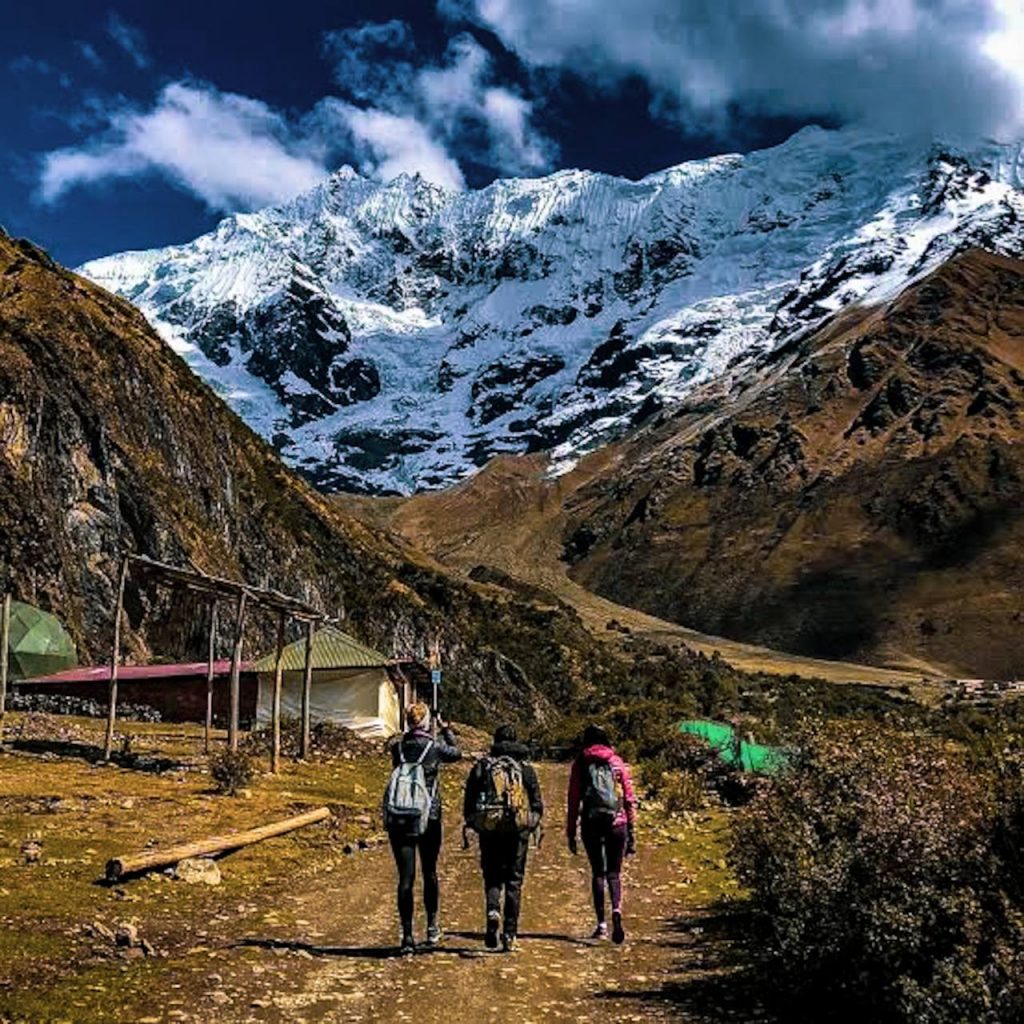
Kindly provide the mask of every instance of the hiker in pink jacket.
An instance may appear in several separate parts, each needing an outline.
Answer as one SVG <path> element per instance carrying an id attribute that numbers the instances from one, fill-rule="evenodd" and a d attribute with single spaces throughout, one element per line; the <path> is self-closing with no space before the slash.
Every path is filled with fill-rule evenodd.
<path id="1" fill-rule="evenodd" d="M 570 852 L 577 854 L 577 822 L 592 871 L 592 895 L 597 922 L 593 939 L 607 938 L 608 932 L 605 917 L 605 896 L 606 884 L 611 898 L 613 943 L 621 944 L 625 938 L 622 916 L 621 870 L 624 856 L 635 854 L 635 798 L 629 768 L 611 747 L 605 729 L 589 724 L 582 735 L 583 750 L 572 766 L 568 795 L 567 836 Z"/>

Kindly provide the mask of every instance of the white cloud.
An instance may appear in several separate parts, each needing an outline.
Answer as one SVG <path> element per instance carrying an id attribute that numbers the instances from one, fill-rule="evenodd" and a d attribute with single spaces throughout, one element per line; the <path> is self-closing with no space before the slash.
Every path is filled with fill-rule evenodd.
<path id="1" fill-rule="evenodd" d="M 327 173 L 313 140 L 303 137 L 275 111 L 258 101 L 195 84 L 174 83 L 162 89 L 151 111 L 122 108 L 107 113 L 107 130 L 103 137 L 80 146 L 53 151 L 44 157 L 39 193 L 50 204 L 74 187 L 154 172 L 199 196 L 211 210 L 226 211 L 255 208 L 285 200 L 313 186 Z"/>
<path id="2" fill-rule="evenodd" d="M 445 154 L 444 166 L 456 165 L 455 154 L 505 174 L 534 173 L 548 169 L 556 147 L 532 125 L 533 103 L 509 88 L 495 84 L 491 57 L 481 45 L 467 33 L 452 39 L 440 61 L 415 63 L 415 42 L 409 27 L 401 21 L 365 24 L 328 35 L 324 49 L 336 62 L 335 79 L 358 108 L 375 116 L 381 125 L 391 125 L 396 117 L 408 126 L 415 125 L 417 138 L 432 143 L 415 148 L 431 161 L 423 175 L 437 181 L 441 165 L 436 158 L 440 150 Z M 446 172 L 439 177 L 453 180 Z"/>
<path id="3" fill-rule="evenodd" d="M 640 75 L 650 84 L 658 111 L 672 110 L 688 128 L 728 130 L 731 109 L 794 116 L 827 115 L 889 129 L 973 134 L 1017 132 L 1024 121 L 1024 16 L 1020 0 L 765 0 L 632 0 L 628 3 L 609 3 L 604 0 L 439 0 L 438 10 L 452 18 L 471 18 L 491 30 L 529 66 L 573 70 L 599 86 L 613 87 L 628 75 Z"/>
<path id="4" fill-rule="evenodd" d="M 107 32 L 110 37 L 131 59 L 140 70 L 149 67 L 150 61 L 145 36 L 141 29 L 129 24 L 115 11 L 110 11 L 107 20 Z"/>
<path id="5" fill-rule="evenodd" d="M 358 108 L 349 104 L 337 102 L 331 104 L 332 113 L 348 128 L 360 157 L 359 162 L 362 172 L 387 182 L 401 174 L 419 174 L 426 180 L 446 188 L 460 190 L 465 187 L 464 177 L 458 164 L 441 144 L 434 139 L 424 125 L 412 117 L 393 114 L 374 108 Z"/>

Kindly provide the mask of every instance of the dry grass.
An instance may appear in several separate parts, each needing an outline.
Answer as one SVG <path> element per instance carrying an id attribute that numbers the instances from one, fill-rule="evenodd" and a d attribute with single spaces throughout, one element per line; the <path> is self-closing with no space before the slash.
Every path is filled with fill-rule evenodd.
<path id="1" fill-rule="evenodd" d="M 53 1020 L 61 1006 L 69 1020 L 120 1020 L 117 1008 L 176 970 L 191 949 L 217 945 L 265 920 L 267 909 L 281 907 L 280 897 L 297 879 L 309 877 L 343 857 L 346 843 L 374 839 L 378 823 L 376 809 L 387 768 L 384 758 L 285 764 L 280 776 L 258 775 L 247 799 L 216 796 L 201 753 L 201 730 L 197 726 L 132 725 L 133 750 L 176 760 L 180 766 L 159 774 L 91 763 L 78 757 L 16 752 L 0 754 L 0 976 L 0 1020 Z M 113 888 L 100 884 L 106 860 L 116 855 L 251 827 L 326 803 L 338 815 L 329 822 L 242 849 L 221 860 L 223 882 L 219 887 L 190 886 L 154 873 Z M 93 920 L 109 926 L 137 920 L 140 934 L 166 955 L 129 962 L 114 956 L 113 946 L 84 933 Z M 84 745 L 100 739 L 100 723 L 85 718 L 70 721 Z M 31 837 L 42 843 L 40 863 L 27 865 L 20 848 Z M 8 715 L 8 725 L 16 728 L 21 715 Z M 287 924 L 288 911 L 274 911 Z"/>

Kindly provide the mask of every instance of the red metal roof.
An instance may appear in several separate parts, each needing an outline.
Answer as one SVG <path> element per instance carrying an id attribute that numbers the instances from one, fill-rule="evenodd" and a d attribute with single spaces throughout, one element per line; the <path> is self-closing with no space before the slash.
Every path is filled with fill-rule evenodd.
<path id="1" fill-rule="evenodd" d="M 207 662 L 120 666 L 118 672 L 118 681 L 170 679 L 186 677 L 205 677 L 207 672 Z M 66 684 L 104 682 L 110 680 L 110 665 L 80 667 L 37 678 L 21 680 L 24 684 Z M 231 662 L 228 658 L 214 661 L 214 672 L 218 677 L 230 674 Z M 240 670 L 244 672 L 250 671 L 251 663 L 243 662 Z"/>

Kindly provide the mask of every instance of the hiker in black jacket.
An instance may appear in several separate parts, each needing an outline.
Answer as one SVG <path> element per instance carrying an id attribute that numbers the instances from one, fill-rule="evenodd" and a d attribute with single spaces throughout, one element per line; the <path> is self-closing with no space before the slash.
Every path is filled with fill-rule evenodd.
<path id="1" fill-rule="evenodd" d="M 439 731 L 436 738 L 430 736 L 430 713 L 426 704 L 419 702 L 407 708 L 406 717 L 410 729 L 390 748 L 394 768 L 402 762 L 409 764 L 421 761 L 427 789 L 433 794 L 427 827 L 421 834 L 411 834 L 399 824 L 389 824 L 388 833 L 398 872 L 397 902 L 401 925 L 401 947 L 404 952 L 414 951 L 413 916 L 417 849 L 423 874 L 423 901 L 427 916 L 427 946 L 435 946 L 442 940 L 439 920 L 439 889 L 437 865 L 442 842 L 441 798 L 439 782 L 440 764 L 460 761 L 462 754 L 448 725 L 438 716 Z"/>
<path id="2" fill-rule="evenodd" d="M 517 742 L 515 729 L 504 724 L 496 730 L 492 747 L 488 755 L 477 762 L 468 777 L 464 796 L 464 818 L 467 827 L 475 829 L 479 836 L 481 864 L 485 887 L 487 920 L 484 944 L 490 949 L 497 948 L 499 940 L 498 925 L 502 923 L 501 944 L 506 953 L 515 949 L 521 898 L 530 834 L 539 827 L 544 808 L 536 771 L 526 762 L 529 755 L 526 747 Z M 502 916 L 501 897 L 504 888 L 504 912 Z"/>

